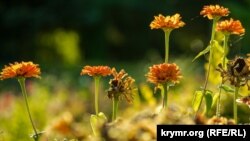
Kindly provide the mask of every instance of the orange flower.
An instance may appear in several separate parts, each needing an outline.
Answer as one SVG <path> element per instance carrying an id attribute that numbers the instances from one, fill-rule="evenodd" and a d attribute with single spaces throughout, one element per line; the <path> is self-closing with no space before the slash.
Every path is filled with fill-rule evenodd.
<path id="1" fill-rule="evenodd" d="M 150 23 L 151 30 L 152 29 L 161 29 L 166 30 L 179 28 L 184 26 L 185 24 L 181 19 L 180 14 L 176 13 L 178 14 L 176 14 L 172 16 L 168 16 L 164 17 L 163 15 L 159 14 L 159 16 L 154 16 L 155 19 Z"/>
<path id="2" fill-rule="evenodd" d="M 16 62 L 13 64 L 9 64 L 9 66 L 5 66 L 5 67 L 0 74 L 0 78 L 1 80 L 10 78 L 19 77 L 26 77 L 24 78 L 33 77 L 40 78 L 40 74 L 41 74 L 40 70 L 39 65 L 35 64 L 32 63 L 34 62 L 22 62 L 20 63 Z"/>
<path id="3" fill-rule="evenodd" d="M 229 20 L 225 20 L 218 23 L 217 24 L 216 30 L 219 31 L 229 34 L 243 35 L 245 33 L 245 29 L 242 26 L 241 22 L 238 20 L 233 20 L 232 18 Z"/>
<path id="4" fill-rule="evenodd" d="M 147 81 L 148 81 L 157 85 L 171 82 L 169 83 L 179 83 L 179 79 L 182 77 L 180 71 L 179 67 L 175 64 L 174 63 L 172 64 L 163 63 L 163 64 L 154 65 L 151 67 L 148 68 L 150 69 L 147 75 Z"/>
<path id="5" fill-rule="evenodd" d="M 106 66 L 85 66 L 82 70 L 80 74 L 83 75 L 88 74 L 86 75 L 93 76 L 106 76 L 111 74 L 112 73 L 110 67 Z"/>
<path id="6" fill-rule="evenodd" d="M 228 16 L 229 12 L 230 13 L 228 9 L 229 8 L 224 8 L 223 6 L 217 5 L 208 5 L 210 6 L 206 5 L 208 6 L 204 6 L 202 12 L 201 10 L 200 15 L 203 15 L 203 17 L 209 17 L 207 18 L 211 20 L 214 19 L 216 17 L 218 18 L 224 16 Z"/>

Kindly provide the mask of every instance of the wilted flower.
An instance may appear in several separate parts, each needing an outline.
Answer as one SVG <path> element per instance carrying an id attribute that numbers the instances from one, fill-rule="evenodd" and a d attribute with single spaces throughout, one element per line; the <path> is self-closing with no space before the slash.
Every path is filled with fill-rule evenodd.
<path id="1" fill-rule="evenodd" d="M 178 14 L 176 14 L 172 16 L 168 16 L 164 17 L 163 15 L 159 14 L 158 16 L 154 16 L 154 19 L 150 24 L 151 29 L 159 29 L 168 30 L 179 28 L 184 26 L 185 24 L 182 20 L 181 22 L 181 18 L 180 14 L 176 13 Z"/>
<path id="2" fill-rule="evenodd" d="M 237 87 L 243 86 L 247 84 L 248 85 L 249 78 L 250 72 L 248 59 L 245 59 L 241 57 L 237 57 L 233 60 L 229 60 L 227 64 L 227 70 L 223 69 L 222 65 L 220 63 L 219 66 L 217 69 L 220 73 L 221 71 L 221 75 L 223 83 L 228 80 L 230 81 L 231 85 L 233 85 Z"/>
<path id="3" fill-rule="evenodd" d="M 215 125 L 213 124 L 218 125 L 234 125 L 235 123 L 235 121 L 231 119 L 228 119 L 224 117 L 220 117 L 214 116 L 212 118 L 208 119 L 207 124 L 210 125 Z"/>
<path id="4" fill-rule="evenodd" d="M 245 96 L 247 97 L 243 97 L 236 100 L 238 103 L 242 103 L 248 105 L 250 109 L 250 96 Z"/>
<path id="5" fill-rule="evenodd" d="M 123 69 L 118 73 L 114 67 L 112 70 L 112 74 L 114 78 L 110 80 L 109 85 L 110 83 L 110 88 L 108 90 L 108 97 L 111 99 L 116 98 L 120 99 L 120 98 L 124 97 L 129 103 L 132 102 L 133 98 L 133 90 L 135 90 L 135 87 L 134 89 L 133 85 L 135 81 L 132 77 L 128 76 L 128 75 Z"/>
<path id="6" fill-rule="evenodd" d="M 203 7 L 203 9 L 200 13 L 200 15 L 203 15 L 203 17 L 208 17 L 208 19 L 213 20 L 211 19 L 218 18 L 219 18 L 223 16 L 228 16 L 229 12 L 230 13 L 228 9 L 229 8 L 224 8 L 223 6 L 217 5 L 207 5 Z"/>
<path id="7" fill-rule="evenodd" d="M 147 81 L 148 81 L 155 84 L 156 85 L 168 83 L 172 83 L 174 84 L 179 83 L 179 79 L 182 77 L 180 71 L 179 67 L 174 63 L 172 64 L 164 63 L 162 64 L 154 65 L 151 67 L 149 67 L 149 71 L 147 75 Z"/>
<path id="8" fill-rule="evenodd" d="M 2 72 L 0 74 L 0 78 L 1 80 L 10 78 L 21 77 L 27 78 L 29 77 L 33 77 L 40 78 L 40 74 L 41 74 L 40 70 L 39 65 L 35 64 L 32 63 L 34 62 L 22 62 L 20 63 L 16 62 L 13 64 L 9 64 L 9 66 L 5 66 L 2 70 Z"/>
<path id="9" fill-rule="evenodd" d="M 82 70 L 80 74 L 83 75 L 88 74 L 86 75 L 93 76 L 106 76 L 111 74 L 111 70 L 110 67 L 106 66 L 85 66 Z"/>
<path id="10" fill-rule="evenodd" d="M 218 23 L 217 24 L 216 30 L 219 31 L 224 32 L 222 33 L 230 34 L 243 35 L 245 32 L 245 30 L 242 25 L 240 21 L 238 20 L 233 20 L 232 18 L 229 20 L 225 20 Z"/>

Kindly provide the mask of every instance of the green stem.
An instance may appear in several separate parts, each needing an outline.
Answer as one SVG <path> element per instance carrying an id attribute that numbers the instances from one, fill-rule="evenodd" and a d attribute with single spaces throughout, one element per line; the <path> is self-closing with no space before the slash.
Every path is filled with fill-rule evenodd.
<path id="1" fill-rule="evenodd" d="M 169 55 L 169 38 L 171 31 L 172 30 L 164 30 L 165 36 L 165 63 L 168 63 Z"/>
<path id="2" fill-rule="evenodd" d="M 223 48 L 224 50 L 223 54 L 222 67 L 224 69 L 226 69 L 226 57 L 228 53 L 228 42 L 229 36 L 230 35 L 226 34 L 224 36 L 224 44 Z M 219 117 L 220 115 L 221 101 L 221 91 L 223 82 L 221 81 L 219 93 L 217 103 L 216 112 L 216 116 Z"/>
<path id="3" fill-rule="evenodd" d="M 113 108 L 112 117 L 112 121 L 115 121 L 118 109 L 118 105 L 119 99 L 115 97 L 113 99 Z"/>
<path id="4" fill-rule="evenodd" d="M 225 70 L 226 68 L 226 57 L 228 53 L 228 44 L 229 36 L 230 35 L 226 34 L 224 36 L 224 43 L 223 50 L 224 48 L 223 59 L 222 66 Z"/>
<path id="5" fill-rule="evenodd" d="M 239 88 L 238 86 L 236 87 L 235 88 L 234 99 L 233 108 L 234 118 L 236 125 L 238 123 L 237 118 L 237 105 L 236 100 L 238 96 L 238 92 Z"/>
<path id="6" fill-rule="evenodd" d="M 213 20 L 212 31 L 210 43 L 211 45 L 212 43 L 211 42 L 213 42 L 215 34 L 216 24 L 218 22 L 219 18 L 214 18 Z"/>
<path id="7" fill-rule="evenodd" d="M 197 117 L 197 115 L 201 106 L 204 96 L 206 92 L 208 81 L 210 73 L 211 67 L 211 65 L 213 54 L 212 50 L 213 46 L 214 42 L 213 44 L 215 33 L 216 24 L 219 19 L 220 18 L 214 18 L 213 21 L 212 27 L 212 31 L 210 43 L 209 59 L 208 65 L 208 69 L 204 85 L 202 94 L 201 101 L 199 104 L 198 109 L 196 112 L 195 117 Z"/>
<path id="8" fill-rule="evenodd" d="M 32 125 L 33 129 L 35 133 L 35 135 L 33 137 L 35 141 L 38 141 L 38 134 L 34 125 L 34 123 L 32 119 L 29 107 L 27 95 L 25 84 L 25 78 L 21 77 L 22 78 L 18 78 L 18 81 L 20 85 L 23 96 L 25 100 L 26 107 L 30 121 Z"/>
<path id="9" fill-rule="evenodd" d="M 94 77 L 95 85 L 95 111 L 97 116 L 99 112 L 99 107 L 98 102 L 99 104 L 99 98 L 98 100 L 99 96 L 99 90 L 100 76 L 96 76 Z"/>
<path id="10" fill-rule="evenodd" d="M 221 98 L 222 84 L 224 83 L 221 82 L 219 91 L 217 103 L 216 110 L 216 116 L 219 117 L 220 117 L 221 103 Z"/>
<path id="11" fill-rule="evenodd" d="M 167 84 L 163 84 L 162 87 L 161 94 L 162 92 L 162 110 L 163 110 L 167 107 L 168 93 L 168 85 Z"/>

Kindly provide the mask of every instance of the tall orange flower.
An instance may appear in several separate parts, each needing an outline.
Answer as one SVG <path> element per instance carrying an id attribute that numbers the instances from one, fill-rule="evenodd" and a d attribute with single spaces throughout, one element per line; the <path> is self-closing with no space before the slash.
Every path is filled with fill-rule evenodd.
<path id="1" fill-rule="evenodd" d="M 162 14 L 157 15 L 159 16 L 154 16 L 154 19 L 150 24 L 151 29 L 161 29 L 166 30 L 179 28 L 184 26 L 185 24 L 182 20 L 181 22 L 181 18 L 180 14 L 176 13 L 178 14 L 176 14 L 172 16 L 168 16 L 164 17 Z"/>
<path id="2" fill-rule="evenodd" d="M 238 20 L 233 20 L 232 18 L 229 20 L 225 20 L 218 23 L 217 24 L 216 30 L 219 31 L 220 31 L 226 34 L 233 34 L 240 35 L 244 35 L 245 31 L 245 30 L 242 25 L 240 21 Z"/>
<path id="3" fill-rule="evenodd" d="M 225 16 L 228 16 L 230 12 L 228 9 L 229 8 L 224 8 L 223 6 L 217 5 L 206 5 L 205 7 L 204 5 L 202 12 L 201 10 L 200 15 L 203 15 L 203 17 L 209 17 L 207 18 L 211 20 L 213 19 L 217 17 L 217 18 Z"/>
<path id="4" fill-rule="evenodd" d="M 38 64 L 33 64 L 33 62 L 22 62 L 20 63 L 16 62 L 13 64 L 9 64 L 9 66 L 5 66 L 2 70 L 2 72 L 0 74 L 0 78 L 1 80 L 10 78 L 21 77 L 27 78 L 29 77 L 33 77 L 40 78 L 40 73 L 41 75 L 40 69 Z"/>
<path id="5" fill-rule="evenodd" d="M 99 110 L 99 103 L 98 105 L 99 99 L 99 83 L 102 75 L 103 76 L 111 75 L 112 72 L 110 67 L 106 66 L 84 66 L 82 70 L 81 71 L 80 75 L 84 75 L 86 74 L 90 76 L 93 76 L 95 84 L 95 109 L 96 115 L 95 115 L 96 117 L 99 113 L 100 115 Z"/>
<path id="6" fill-rule="evenodd" d="M 150 69 L 147 75 L 147 81 L 148 81 L 157 85 L 160 84 L 171 83 L 175 83 L 173 84 L 179 83 L 179 79 L 182 77 L 180 71 L 179 67 L 174 63 L 172 64 L 164 63 L 162 64 L 154 65 L 151 67 L 148 68 Z"/>
<path id="7" fill-rule="evenodd" d="M 104 76 L 111 75 L 112 72 L 110 67 L 106 66 L 85 66 L 82 70 L 80 74 L 83 75 L 88 74 L 86 75 L 93 76 Z"/>
<path id="8" fill-rule="evenodd" d="M 20 63 L 16 62 L 13 64 L 10 63 L 9 66 L 5 66 L 0 74 L 0 79 L 2 80 L 12 78 L 17 78 L 18 81 L 20 85 L 22 93 L 24 97 L 26 107 L 28 114 L 28 116 L 32 125 L 32 127 L 34 131 L 34 135 L 32 135 L 32 138 L 36 141 L 38 141 L 39 136 L 43 133 L 42 132 L 38 133 L 32 119 L 31 115 L 27 98 L 27 94 L 26 90 L 25 81 L 26 78 L 33 77 L 40 78 L 40 73 L 41 75 L 40 69 L 38 64 L 34 64 L 33 62 L 22 62 Z"/>

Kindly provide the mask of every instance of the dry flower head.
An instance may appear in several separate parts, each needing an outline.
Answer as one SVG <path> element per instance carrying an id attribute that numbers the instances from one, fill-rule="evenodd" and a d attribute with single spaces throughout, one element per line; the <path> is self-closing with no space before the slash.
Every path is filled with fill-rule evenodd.
<path id="1" fill-rule="evenodd" d="M 114 67 L 112 70 L 112 74 L 114 78 L 110 80 L 109 85 L 110 83 L 110 88 L 108 90 L 108 97 L 111 99 L 116 98 L 120 99 L 124 97 L 127 101 L 127 102 L 131 103 L 133 99 L 133 92 L 135 89 L 133 85 L 135 81 L 132 77 L 128 76 L 128 75 L 123 69 L 119 72 L 118 73 Z"/>
<path id="2" fill-rule="evenodd" d="M 230 81 L 231 85 L 238 87 L 246 85 L 250 88 L 248 84 L 250 72 L 249 65 L 249 59 L 246 59 L 241 57 L 237 57 L 233 60 L 229 60 L 227 64 L 227 70 L 223 69 L 222 65 L 220 63 L 217 69 L 221 74 L 222 80 L 224 84 L 228 79 Z"/>

